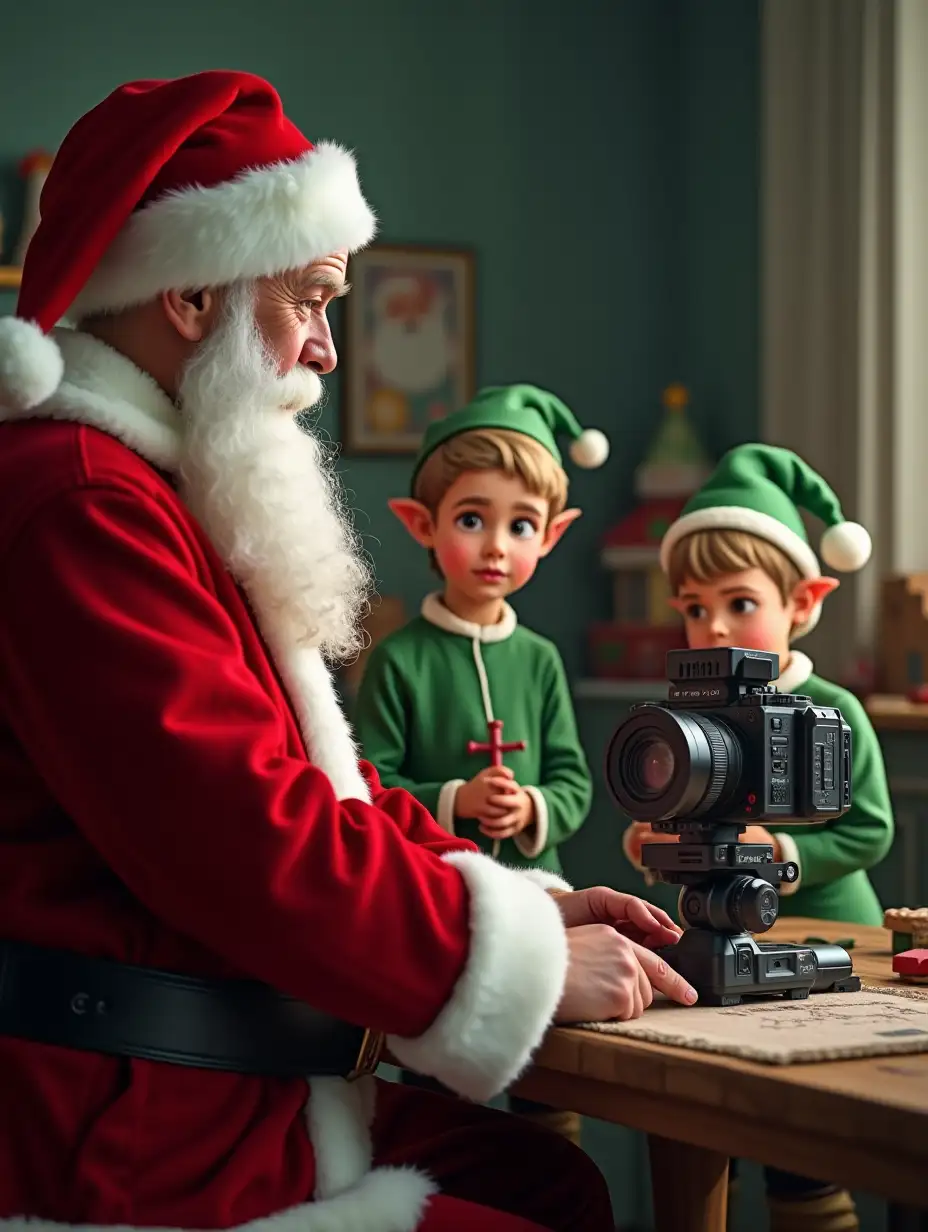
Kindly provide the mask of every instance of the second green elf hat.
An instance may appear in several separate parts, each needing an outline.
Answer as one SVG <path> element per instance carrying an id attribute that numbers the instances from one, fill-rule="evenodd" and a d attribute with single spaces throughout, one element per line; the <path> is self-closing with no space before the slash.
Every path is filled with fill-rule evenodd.
<path id="1" fill-rule="evenodd" d="M 871 537 L 863 526 L 844 518 L 838 497 L 822 477 L 797 455 L 785 448 L 758 444 L 747 444 L 733 448 L 722 459 L 707 482 L 690 498 L 677 520 L 668 528 L 661 545 L 661 564 L 666 573 L 673 545 L 693 532 L 711 530 L 740 530 L 754 535 L 780 548 L 806 579 L 821 577 L 819 562 L 809 542 L 800 511 L 804 510 L 823 521 L 826 528 L 820 541 L 821 558 L 827 566 L 846 573 L 861 569 L 871 557 Z"/>
<path id="2" fill-rule="evenodd" d="M 428 457 L 443 443 L 464 432 L 489 429 L 503 429 L 529 436 L 548 450 L 558 464 L 563 464 L 556 438 L 563 435 L 572 439 L 568 451 L 571 460 L 579 466 L 590 469 L 600 467 L 609 457 L 609 440 L 603 432 L 594 428 L 583 429 L 570 409 L 555 395 L 528 384 L 484 388 L 466 406 L 429 425 L 414 466 L 412 484 Z"/>

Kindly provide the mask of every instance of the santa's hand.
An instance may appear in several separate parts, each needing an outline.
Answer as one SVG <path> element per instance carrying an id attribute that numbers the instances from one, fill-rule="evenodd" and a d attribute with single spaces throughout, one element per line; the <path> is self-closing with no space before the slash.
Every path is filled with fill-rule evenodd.
<path id="1" fill-rule="evenodd" d="M 663 909 L 637 897 L 606 887 L 600 886 L 584 890 L 558 894 L 557 901 L 567 928 L 599 923 L 608 924 L 625 936 L 639 944 L 652 949 L 678 941 L 683 931 Z"/>
<path id="2" fill-rule="evenodd" d="M 569 955 L 567 976 L 561 1001 L 555 1014 L 555 1022 L 566 1023 L 614 1019 L 627 1020 L 639 1017 L 652 1003 L 654 990 L 683 1005 L 692 1005 L 697 999 L 697 992 L 664 960 L 601 923 L 571 928 L 567 933 Z"/>

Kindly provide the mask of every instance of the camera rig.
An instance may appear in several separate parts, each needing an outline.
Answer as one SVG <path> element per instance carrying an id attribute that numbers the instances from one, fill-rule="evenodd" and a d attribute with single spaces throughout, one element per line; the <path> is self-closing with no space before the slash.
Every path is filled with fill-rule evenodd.
<path id="1" fill-rule="evenodd" d="M 802 1000 L 812 992 L 850 992 L 861 988 L 847 952 L 838 945 L 759 942 L 754 937 L 771 929 L 779 914 L 779 887 L 796 883 L 800 872 L 795 862 L 776 862 L 772 845 L 740 842 L 740 837 L 752 822 L 817 823 L 843 814 L 850 806 L 851 732 L 837 709 L 815 706 L 809 697 L 778 693 L 769 683 L 778 676 L 778 655 L 727 647 L 704 651 L 675 651 L 668 654 L 669 701 L 638 705 L 613 736 L 607 757 L 606 778 L 619 805 L 637 820 L 650 821 L 654 831 L 679 835 L 679 842 L 643 844 L 641 863 L 663 882 L 680 886 L 679 913 L 685 930 L 679 942 L 658 952 L 694 986 L 703 1005 L 736 1005 L 746 998 L 779 997 Z"/>
<path id="2" fill-rule="evenodd" d="M 707 826 L 683 822 L 655 823 L 654 829 L 679 833 L 679 843 L 644 844 L 641 862 L 662 881 L 681 886 L 678 911 L 685 930 L 678 944 L 661 948 L 658 953 L 697 990 L 702 1005 L 737 1006 L 746 998 L 780 996 L 786 999 L 803 999 L 813 992 L 840 992 L 860 990 L 860 980 L 852 971 L 851 957 L 841 946 L 826 944 L 804 945 L 776 942 L 758 942 L 753 935 L 769 931 L 779 915 L 779 885 L 796 881 L 798 873 L 795 863 L 775 863 L 772 845 L 739 842 L 745 824 L 712 823 Z"/>

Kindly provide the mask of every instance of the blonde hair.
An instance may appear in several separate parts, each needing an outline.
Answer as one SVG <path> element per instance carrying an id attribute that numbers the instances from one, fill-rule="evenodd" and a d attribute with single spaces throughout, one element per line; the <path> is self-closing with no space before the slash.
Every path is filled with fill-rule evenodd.
<path id="1" fill-rule="evenodd" d="M 677 595 L 684 584 L 690 580 L 700 583 L 713 582 L 724 576 L 758 567 L 774 582 L 785 605 L 802 577 L 800 570 L 781 549 L 769 542 L 745 531 L 720 529 L 694 532 L 678 541 L 671 549 L 667 572 L 672 594 Z"/>
<path id="2" fill-rule="evenodd" d="M 562 513 L 566 505 L 568 484 L 567 476 L 548 449 L 534 439 L 522 433 L 506 429 L 486 428 L 462 432 L 446 440 L 431 453 L 422 466 L 415 480 L 413 496 L 434 515 L 447 492 L 462 474 L 474 471 L 500 471 L 508 477 L 520 479 L 530 493 L 549 502 L 549 517 Z"/>

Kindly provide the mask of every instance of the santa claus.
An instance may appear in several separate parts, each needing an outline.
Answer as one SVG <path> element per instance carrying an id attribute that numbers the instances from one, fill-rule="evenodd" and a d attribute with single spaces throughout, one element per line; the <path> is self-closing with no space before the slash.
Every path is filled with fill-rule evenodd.
<path id="1" fill-rule="evenodd" d="M 184 79 L 126 84 L 78 122 L 59 151 L 43 191 L 41 223 L 27 252 L 17 316 L 0 322 L 0 1013 L 0 1226 L 223 1228 L 259 1222 L 263 1232 L 409 1232 L 413 1229 L 611 1229 L 607 1191 L 587 1158 L 568 1143 L 500 1113 L 372 1078 L 384 1037 L 396 1059 L 479 1101 L 517 1077 L 551 1022 L 641 1013 L 655 984 L 682 1001 L 687 991 L 649 948 L 677 935 L 667 916 L 633 898 L 512 872 L 448 835 L 404 791 L 383 791 L 372 766 L 359 761 L 326 664 L 354 653 L 370 578 L 325 449 L 294 423 L 294 413 L 317 402 L 336 360 L 325 310 L 344 291 L 348 253 L 370 241 L 375 227 L 348 151 L 301 136 L 268 83 L 241 72 L 211 72 Z"/>
<path id="2" fill-rule="evenodd" d="M 454 361 L 454 341 L 446 319 L 447 297 L 435 280 L 421 275 L 396 275 L 385 278 L 373 296 L 374 320 L 371 343 L 371 362 L 378 379 L 385 385 L 411 395 L 426 394 L 437 389 L 447 377 Z"/>

